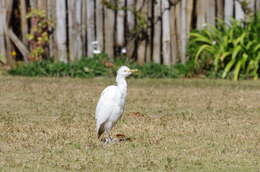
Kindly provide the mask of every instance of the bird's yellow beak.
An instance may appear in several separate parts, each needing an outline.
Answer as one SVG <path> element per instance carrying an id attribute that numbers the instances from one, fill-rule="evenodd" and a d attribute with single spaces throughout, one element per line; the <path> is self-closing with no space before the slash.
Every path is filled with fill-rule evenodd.
<path id="1" fill-rule="evenodd" d="M 137 72 L 138 72 L 138 69 L 130 69 L 129 71 L 132 73 Z"/>

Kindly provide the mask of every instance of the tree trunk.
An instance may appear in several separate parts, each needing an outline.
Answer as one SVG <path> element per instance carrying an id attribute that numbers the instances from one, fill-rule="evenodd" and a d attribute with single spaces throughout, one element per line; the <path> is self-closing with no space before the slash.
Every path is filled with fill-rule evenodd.
<path id="1" fill-rule="evenodd" d="M 96 0 L 96 20 L 97 40 L 99 44 L 99 49 L 103 51 L 104 49 L 104 38 L 103 33 L 104 35 L 103 24 L 103 7 L 102 0 Z"/>
<path id="2" fill-rule="evenodd" d="M 66 62 L 64 63 L 68 62 L 67 53 L 67 49 L 66 45 L 67 41 L 66 26 L 66 0 L 56 0 L 56 30 L 57 48 L 57 53 L 59 61 Z"/>
<path id="3" fill-rule="evenodd" d="M 106 15 L 106 20 L 104 21 L 105 27 L 105 51 L 111 59 L 112 58 L 114 57 L 114 40 L 115 34 L 114 36 L 115 22 L 115 12 L 113 10 L 106 7 L 104 7 L 105 17 Z"/>
<path id="4" fill-rule="evenodd" d="M 146 39 L 144 35 L 143 35 L 139 37 L 139 39 L 137 47 L 138 47 L 137 50 L 137 60 L 138 64 L 142 64 L 141 65 L 145 63 L 146 47 Z M 136 5 L 136 9 L 140 12 L 142 16 L 146 16 L 147 14 L 147 5 L 144 0 L 138 0 Z"/>
<path id="5" fill-rule="evenodd" d="M 156 0 L 156 3 L 154 3 L 154 16 L 153 23 L 154 21 L 153 28 L 154 32 L 153 37 L 153 62 L 157 63 L 161 63 L 161 19 L 160 21 L 161 13 L 161 1 L 163 0 Z"/>
<path id="6" fill-rule="evenodd" d="M 93 54 L 93 43 L 95 40 L 95 23 L 94 4 L 94 0 L 87 0 L 87 40 L 88 38 L 87 43 L 87 48 L 88 46 L 87 50 L 88 50 L 87 54 L 88 56 L 92 56 Z"/>
<path id="7" fill-rule="evenodd" d="M 0 63 L 6 63 L 7 61 L 6 54 L 7 56 L 6 52 L 5 39 L 5 27 L 7 22 L 6 21 L 6 11 L 7 13 L 6 8 L 5 1 L 1 0 L 3 1 L 0 1 Z"/>
<path id="8" fill-rule="evenodd" d="M 82 48 L 81 29 L 81 14 L 82 0 L 74 0 L 72 1 L 68 1 L 69 20 L 69 46 L 70 60 L 73 61 L 82 57 Z"/>
<path id="9" fill-rule="evenodd" d="M 224 12 L 225 16 L 224 15 L 225 23 L 230 24 L 230 20 L 232 19 L 233 15 L 233 11 L 234 7 L 233 0 L 225 0 L 225 8 Z"/>
<path id="10" fill-rule="evenodd" d="M 134 12 L 129 9 L 134 9 L 135 7 L 135 0 L 127 0 L 127 9 L 128 7 L 127 14 L 127 55 L 129 58 L 133 57 L 135 48 L 135 41 L 131 36 L 131 34 L 134 28 L 135 24 L 135 17 L 133 13 Z"/>
<path id="11" fill-rule="evenodd" d="M 163 64 L 168 65 L 172 64 L 171 63 L 171 48 L 170 25 L 170 17 L 169 6 L 169 2 L 164 0 L 162 2 L 162 12 L 163 10 L 162 19 L 162 44 L 163 50 L 162 48 L 163 54 Z"/>

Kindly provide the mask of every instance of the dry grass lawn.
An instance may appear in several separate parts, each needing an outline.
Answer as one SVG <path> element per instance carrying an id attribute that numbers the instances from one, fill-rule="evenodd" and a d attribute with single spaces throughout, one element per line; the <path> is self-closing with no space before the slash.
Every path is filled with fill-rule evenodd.
<path id="1" fill-rule="evenodd" d="M 211 172 L 260 172 L 260 89 L 259 82 L 249 81 L 236 82 L 217 80 L 200 80 L 196 79 L 188 80 L 175 80 L 129 79 L 128 96 L 124 115 L 122 119 L 113 130 L 113 136 L 121 132 L 132 139 L 129 141 L 106 145 L 97 140 L 95 130 L 95 120 L 94 115 L 96 103 L 103 88 L 112 83 L 113 79 L 98 78 L 94 79 L 45 78 L 32 78 L 0 76 L 0 171 L 92 171 L 96 172 L 103 171 L 159 171 L 194 172 L 198 171 Z"/>

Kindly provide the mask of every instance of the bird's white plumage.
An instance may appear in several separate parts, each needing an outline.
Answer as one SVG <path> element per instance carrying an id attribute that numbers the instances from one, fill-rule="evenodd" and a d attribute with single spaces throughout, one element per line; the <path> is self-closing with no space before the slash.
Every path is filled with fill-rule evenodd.
<path id="1" fill-rule="evenodd" d="M 108 87 L 104 89 L 98 102 L 96 108 L 96 122 L 98 138 L 104 132 L 106 132 L 109 136 L 109 133 L 112 128 L 121 117 L 122 114 L 124 109 L 125 100 L 127 93 L 127 84 L 125 78 L 131 74 L 131 73 L 136 70 L 131 70 L 127 67 L 125 66 L 121 66 L 117 72 L 117 76 L 116 80 L 117 84 L 115 85 L 108 86 Z"/>

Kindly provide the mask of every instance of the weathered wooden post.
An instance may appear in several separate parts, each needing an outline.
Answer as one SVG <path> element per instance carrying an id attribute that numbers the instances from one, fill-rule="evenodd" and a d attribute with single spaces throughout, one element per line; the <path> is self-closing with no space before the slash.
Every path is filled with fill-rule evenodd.
<path id="1" fill-rule="evenodd" d="M 102 52 L 104 49 L 104 36 L 103 36 L 105 31 L 102 29 L 104 29 L 103 27 L 104 23 L 103 14 L 103 6 L 102 1 L 104 0 L 96 0 L 96 30 L 97 40 L 99 44 L 99 48 Z"/>
<path id="2" fill-rule="evenodd" d="M 104 22 L 105 36 L 105 51 L 111 59 L 112 58 L 114 57 L 114 48 L 115 36 L 114 32 L 115 26 L 115 14 L 114 10 L 110 9 L 106 6 L 104 8 L 104 13 L 106 18 Z M 114 1 L 111 1 L 111 3 L 114 3 Z"/>
<path id="3" fill-rule="evenodd" d="M 6 11 L 7 13 L 5 6 L 6 8 L 5 1 L 1 0 L 3 1 L 0 1 L 0 62 L 2 63 L 6 63 L 7 61 L 6 54 L 7 56 L 6 52 L 5 39 L 5 34 L 6 18 Z"/>
<path id="4" fill-rule="evenodd" d="M 66 0 L 56 0 L 56 31 L 57 49 L 57 55 L 58 60 L 64 62 L 68 62 L 67 48 L 66 45 L 67 41 L 66 26 Z"/>
<path id="5" fill-rule="evenodd" d="M 206 22 L 206 10 L 205 12 L 206 8 L 206 1 L 208 0 L 197 0 L 197 5 L 196 9 L 197 21 L 196 26 L 197 24 L 197 29 L 202 29 L 204 25 Z"/>
<path id="6" fill-rule="evenodd" d="M 95 11 L 94 0 L 87 0 L 87 48 L 88 46 L 87 50 L 87 54 L 88 56 L 92 56 L 93 51 L 93 47 L 92 43 L 96 40 L 95 33 L 95 13 L 94 13 Z"/>
<path id="7" fill-rule="evenodd" d="M 180 41 L 180 54 L 181 62 L 184 63 L 186 62 L 186 52 L 187 36 L 187 15 L 186 10 L 187 4 L 187 0 L 183 0 L 179 3 L 181 3 L 180 12 L 180 16 L 181 20 L 180 25 L 181 30 Z"/>
<path id="8" fill-rule="evenodd" d="M 232 19 L 233 15 L 234 8 L 234 4 L 233 0 L 225 0 L 225 4 L 224 15 L 225 23 L 230 24 L 230 20 Z"/>
<path id="9" fill-rule="evenodd" d="M 137 61 L 139 64 L 143 64 L 145 63 L 146 55 L 146 39 L 142 33 L 141 33 L 138 38 L 137 53 Z M 137 0 L 136 7 L 136 9 L 141 17 L 145 17 L 147 14 L 147 9 L 148 11 L 147 7 L 148 7 L 146 2 L 143 0 Z M 140 27 L 139 25 L 138 27 Z M 140 29 L 142 29 L 141 27 Z"/>
<path id="10" fill-rule="evenodd" d="M 244 20 L 245 19 L 245 15 L 241 5 L 240 3 L 241 2 L 235 1 L 235 16 L 236 20 Z"/>
<path id="11" fill-rule="evenodd" d="M 177 30 L 176 17 L 175 13 L 176 11 L 176 7 L 174 6 L 175 7 L 171 7 L 170 12 L 171 17 L 170 20 L 170 26 L 171 34 L 170 32 L 171 40 L 171 50 L 172 60 L 172 64 L 176 64 L 178 60 L 177 58 L 178 56 L 178 51 L 177 34 Z"/>
<path id="12" fill-rule="evenodd" d="M 163 64 L 168 65 L 172 64 L 171 63 L 171 45 L 170 28 L 170 20 L 169 1 L 167 1 L 163 0 L 162 3 L 162 36 L 162 46 L 163 60 Z"/>
<path id="13" fill-rule="evenodd" d="M 82 0 L 75 0 L 71 1 L 68 1 L 69 22 L 69 48 L 70 60 L 73 61 L 77 59 L 80 59 L 82 56 L 83 55 L 82 50 L 83 44 L 82 46 L 81 27 L 80 27 L 82 23 L 81 18 Z"/>
<path id="14" fill-rule="evenodd" d="M 154 2 L 154 15 L 153 28 L 154 32 L 153 37 L 153 62 L 157 63 L 161 63 L 161 19 L 160 21 L 161 15 L 161 4 L 162 0 L 157 0 L 152 2 Z"/>
<path id="15" fill-rule="evenodd" d="M 116 48 L 120 48 L 119 49 L 121 53 L 122 46 L 123 48 L 125 41 L 124 29 L 125 31 L 124 26 L 124 21 L 125 13 L 123 8 L 124 6 L 124 0 L 117 0 L 117 8 L 118 6 L 116 21 L 117 19 L 116 30 Z"/>
<path id="16" fill-rule="evenodd" d="M 130 11 L 135 8 L 135 0 L 127 0 L 127 9 L 128 7 L 127 14 L 127 20 L 126 24 L 127 28 L 127 55 L 130 59 L 133 56 L 135 48 L 135 40 L 131 37 L 131 33 L 133 30 L 135 26 L 135 17 L 133 11 Z"/>

